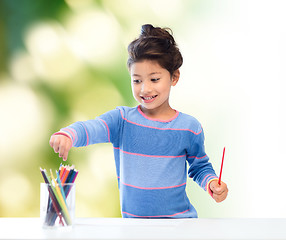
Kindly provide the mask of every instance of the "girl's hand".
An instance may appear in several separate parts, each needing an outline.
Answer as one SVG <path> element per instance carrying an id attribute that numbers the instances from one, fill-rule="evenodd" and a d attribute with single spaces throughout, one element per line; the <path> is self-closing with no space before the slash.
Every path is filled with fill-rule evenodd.
<path id="1" fill-rule="evenodd" d="M 60 134 L 58 135 L 52 135 L 49 142 L 50 146 L 54 149 L 55 153 L 59 153 L 59 156 L 61 159 L 62 157 L 64 161 L 66 161 L 68 156 L 68 153 L 72 146 L 72 140 L 68 137 L 64 135 L 60 135 Z"/>
<path id="2" fill-rule="evenodd" d="M 219 186 L 218 181 L 219 180 L 213 180 L 210 184 L 210 189 L 212 192 L 212 196 L 216 202 L 221 202 L 226 199 L 228 193 L 228 189 L 226 184 L 225 183 L 221 181 L 221 183 Z"/>

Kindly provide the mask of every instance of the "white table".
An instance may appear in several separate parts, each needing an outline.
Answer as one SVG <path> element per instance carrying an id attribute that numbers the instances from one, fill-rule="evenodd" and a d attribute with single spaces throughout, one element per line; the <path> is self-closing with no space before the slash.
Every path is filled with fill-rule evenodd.
<path id="1" fill-rule="evenodd" d="M 39 218 L 0 218 L 0 239 L 105 239 L 177 239 L 175 240 L 185 239 L 269 239 L 273 240 L 278 239 L 286 239 L 286 219 L 133 219 L 111 218 L 78 218 L 73 228 L 67 229 L 43 229 Z"/>

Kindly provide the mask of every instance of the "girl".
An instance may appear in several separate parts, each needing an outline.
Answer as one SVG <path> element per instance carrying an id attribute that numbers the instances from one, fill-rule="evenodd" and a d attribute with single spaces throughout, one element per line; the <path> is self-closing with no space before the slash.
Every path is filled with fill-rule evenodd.
<path id="1" fill-rule="evenodd" d="M 94 119 L 83 122 L 77 122 L 52 135 L 50 141 L 50 146 L 66 161 L 71 147 L 79 147 L 97 143 L 109 142 L 113 144 L 120 197 L 122 217 L 157 218 L 192 218 L 197 217 L 197 212 L 187 197 L 185 189 L 187 175 L 195 181 L 214 198 L 216 202 L 221 202 L 226 198 L 228 191 L 225 183 L 218 184 L 218 178 L 204 150 L 204 134 L 200 123 L 193 117 L 173 109 L 169 104 L 169 98 L 171 87 L 176 85 L 180 76 L 180 70 L 183 60 L 181 54 L 169 29 L 158 28 L 148 24 L 142 26 L 140 37 L 129 44 L 128 49 L 129 57 L 127 63 L 131 78 L 133 96 L 140 104 L 136 107 L 119 107 Z"/>

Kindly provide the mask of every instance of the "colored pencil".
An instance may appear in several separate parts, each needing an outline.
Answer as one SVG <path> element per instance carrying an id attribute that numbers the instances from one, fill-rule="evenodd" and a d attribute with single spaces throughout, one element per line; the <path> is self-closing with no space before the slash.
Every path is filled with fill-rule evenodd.
<path id="1" fill-rule="evenodd" d="M 40 168 L 40 170 L 43 176 L 44 180 L 47 185 L 49 194 L 49 198 L 48 201 L 51 201 L 52 205 L 48 206 L 47 213 L 50 213 L 46 215 L 46 220 L 44 221 L 48 224 L 47 225 L 51 226 L 50 224 L 50 220 L 51 218 L 54 214 L 48 210 L 51 207 L 49 206 L 53 206 L 53 208 L 60 220 L 60 224 L 63 225 L 62 217 L 60 211 L 60 207 L 57 201 L 54 193 L 51 187 L 51 183 L 47 175 L 46 174 L 45 170 L 44 170 Z"/>
<path id="2" fill-rule="evenodd" d="M 52 170 L 50 170 L 51 174 L 52 182 L 53 180 L 54 185 L 51 186 L 53 190 L 57 200 L 61 208 L 63 216 L 67 225 L 69 225 L 71 224 L 71 220 L 70 215 L 64 200 L 59 187 L 52 173 Z"/>
<path id="3" fill-rule="evenodd" d="M 60 164 L 59 172 L 60 176 L 60 180 L 61 179 L 65 168 L 61 165 L 63 164 Z"/>
<path id="4" fill-rule="evenodd" d="M 225 153 L 225 148 L 224 146 L 222 160 L 221 165 L 219 179 L 218 184 L 221 185 L 221 181 L 222 173 L 223 166 Z"/>
<path id="5" fill-rule="evenodd" d="M 62 195 L 65 202 L 66 205 L 66 196 L 64 192 L 64 191 L 60 178 L 59 172 L 57 171 L 56 170 L 57 178 L 57 182 L 60 188 L 61 192 Z"/>
<path id="6" fill-rule="evenodd" d="M 62 183 L 65 183 L 70 171 L 70 168 L 66 169 L 65 170 L 62 180 L 61 178 Z"/>
<path id="7" fill-rule="evenodd" d="M 69 182 L 67 183 L 74 183 L 77 176 L 78 172 L 77 170 L 73 170 L 72 174 L 69 179 Z M 66 196 L 68 196 L 71 189 L 72 185 L 68 185 L 64 186 L 67 188 L 65 190 Z"/>

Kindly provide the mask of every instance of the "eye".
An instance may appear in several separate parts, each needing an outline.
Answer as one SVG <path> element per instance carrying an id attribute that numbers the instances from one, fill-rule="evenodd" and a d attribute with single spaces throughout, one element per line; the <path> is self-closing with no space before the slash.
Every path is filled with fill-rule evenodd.
<path id="1" fill-rule="evenodd" d="M 160 78 L 152 78 L 151 80 L 152 82 L 156 82 L 160 80 Z"/>
<path id="2" fill-rule="evenodd" d="M 140 83 L 142 81 L 138 79 L 133 79 L 133 83 L 136 84 Z"/>

